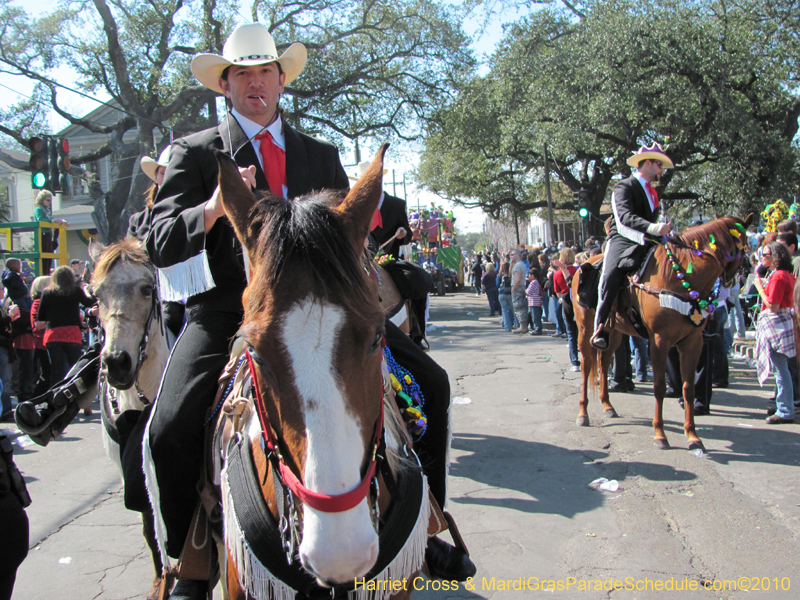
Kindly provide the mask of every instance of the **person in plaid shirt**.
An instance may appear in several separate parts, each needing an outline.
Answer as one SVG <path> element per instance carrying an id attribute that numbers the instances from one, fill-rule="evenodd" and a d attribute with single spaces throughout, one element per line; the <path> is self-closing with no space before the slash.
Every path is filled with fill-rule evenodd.
<path id="1" fill-rule="evenodd" d="M 771 362 L 776 382 L 776 412 L 765 419 L 768 424 L 794 423 L 794 392 L 788 366 L 788 360 L 796 356 L 793 318 L 790 311 L 793 305 L 792 300 L 795 278 L 792 273 L 791 258 L 786 248 L 779 242 L 771 242 L 762 248 L 761 264 L 773 271 L 765 288 L 763 282 L 758 275 L 755 280 L 755 285 L 763 301 L 763 308 L 758 320 L 756 339 L 757 371 L 759 380 L 762 386 L 769 375 L 769 367 Z"/>

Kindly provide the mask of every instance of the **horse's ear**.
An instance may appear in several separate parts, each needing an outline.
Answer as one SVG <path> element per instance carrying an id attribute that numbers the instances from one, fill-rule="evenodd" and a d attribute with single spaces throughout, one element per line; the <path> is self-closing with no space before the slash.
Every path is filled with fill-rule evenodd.
<path id="1" fill-rule="evenodd" d="M 98 242 L 93 239 L 90 239 L 88 247 L 88 252 L 90 257 L 95 264 L 105 249 L 105 247 L 102 243 Z"/>
<path id="2" fill-rule="evenodd" d="M 744 219 L 743 224 L 746 230 L 747 229 L 748 229 L 752 223 L 755 214 L 751 213 Z"/>
<path id="3" fill-rule="evenodd" d="M 215 151 L 216 156 L 219 167 L 219 174 L 218 181 L 222 203 L 226 214 L 233 226 L 236 234 L 241 243 L 248 249 L 253 248 L 257 240 L 259 228 L 253 221 L 251 214 L 252 209 L 257 201 L 252 191 L 244 181 L 235 162 L 226 154 L 220 151 Z"/>
<path id="4" fill-rule="evenodd" d="M 370 223 L 381 199 L 384 156 L 389 144 L 384 142 L 381 146 L 367 171 L 362 175 L 343 201 L 336 209 L 342 216 L 352 244 L 357 254 L 360 255 L 363 251 L 365 241 L 370 230 Z"/>

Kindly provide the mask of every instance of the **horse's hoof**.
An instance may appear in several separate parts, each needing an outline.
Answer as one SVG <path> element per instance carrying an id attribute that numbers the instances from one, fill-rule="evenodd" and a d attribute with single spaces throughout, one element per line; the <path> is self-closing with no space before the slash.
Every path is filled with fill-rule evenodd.
<path id="1" fill-rule="evenodd" d="M 688 451 L 698 456 L 702 456 L 707 452 L 701 440 L 689 442 Z"/>
<path id="2" fill-rule="evenodd" d="M 607 418 L 619 418 L 618 414 L 617 413 L 614 408 L 612 408 L 604 411 L 604 416 Z"/>
<path id="3" fill-rule="evenodd" d="M 670 444 L 666 438 L 655 438 L 654 441 L 654 445 L 659 449 L 665 450 L 670 448 Z"/>
<path id="4" fill-rule="evenodd" d="M 589 425 L 589 420 L 588 416 L 579 416 L 576 420 L 576 424 L 581 427 L 588 427 Z"/>

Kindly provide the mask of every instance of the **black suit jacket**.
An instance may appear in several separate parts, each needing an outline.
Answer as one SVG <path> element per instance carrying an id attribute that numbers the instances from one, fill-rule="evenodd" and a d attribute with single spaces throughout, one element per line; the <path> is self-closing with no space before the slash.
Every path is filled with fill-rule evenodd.
<path id="1" fill-rule="evenodd" d="M 406 230 L 406 234 L 401 238 L 397 238 L 390 244 L 384 248 L 384 252 L 398 258 L 399 247 L 411 242 L 411 228 L 408 220 L 406 202 L 400 198 L 384 193 L 384 199 L 380 209 L 382 221 L 382 226 L 376 228 L 371 232 L 379 248 L 382 245 L 394 236 L 398 228 L 402 227 Z"/>
<path id="2" fill-rule="evenodd" d="M 204 206 L 217 186 L 218 166 L 214 151 L 219 150 L 233 155 L 239 167 L 256 166 L 256 189 L 267 191 L 268 184 L 253 147 L 234 117 L 230 113 L 220 125 L 180 139 L 173 143 L 169 165 L 152 210 L 152 219 L 145 239 L 148 252 L 155 265 L 161 269 L 174 266 L 197 257 L 205 250 L 215 287 L 190 299 L 188 303 L 213 302 L 222 309 L 232 303 L 231 307 L 241 311 L 241 295 L 246 285 L 241 247 L 227 218 L 218 219 L 206 236 L 204 229 Z M 349 184 L 336 147 L 295 131 L 284 123 L 288 197 L 292 198 L 323 189 L 347 189 Z"/>
<path id="3" fill-rule="evenodd" d="M 649 226 L 656 222 L 659 214 L 659 209 L 652 210 L 646 193 L 642 185 L 634 175 L 617 183 L 613 189 L 612 202 L 614 217 L 610 230 L 610 236 L 618 235 L 638 245 L 645 245 L 645 236 Z"/>

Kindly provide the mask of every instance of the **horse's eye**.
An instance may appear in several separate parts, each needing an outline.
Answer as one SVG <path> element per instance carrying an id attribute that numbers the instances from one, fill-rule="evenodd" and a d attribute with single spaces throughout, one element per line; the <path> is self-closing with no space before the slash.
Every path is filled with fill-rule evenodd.
<path id="1" fill-rule="evenodd" d="M 254 363 L 263 369 L 266 369 L 266 363 L 260 358 L 255 349 L 250 343 L 246 343 L 246 349 L 248 353 L 252 359 Z"/>
<path id="2" fill-rule="evenodd" d="M 373 352 L 380 348 L 384 334 L 384 331 L 378 331 L 372 344 L 370 351 Z"/>
<path id="3" fill-rule="evenodd" d="M 154 290 L 153 286 L 144 286 L 141 288 L 141 292 L 142 296 L 147 297 L 149 297 L 148 298 L 152 296 Z"/>

